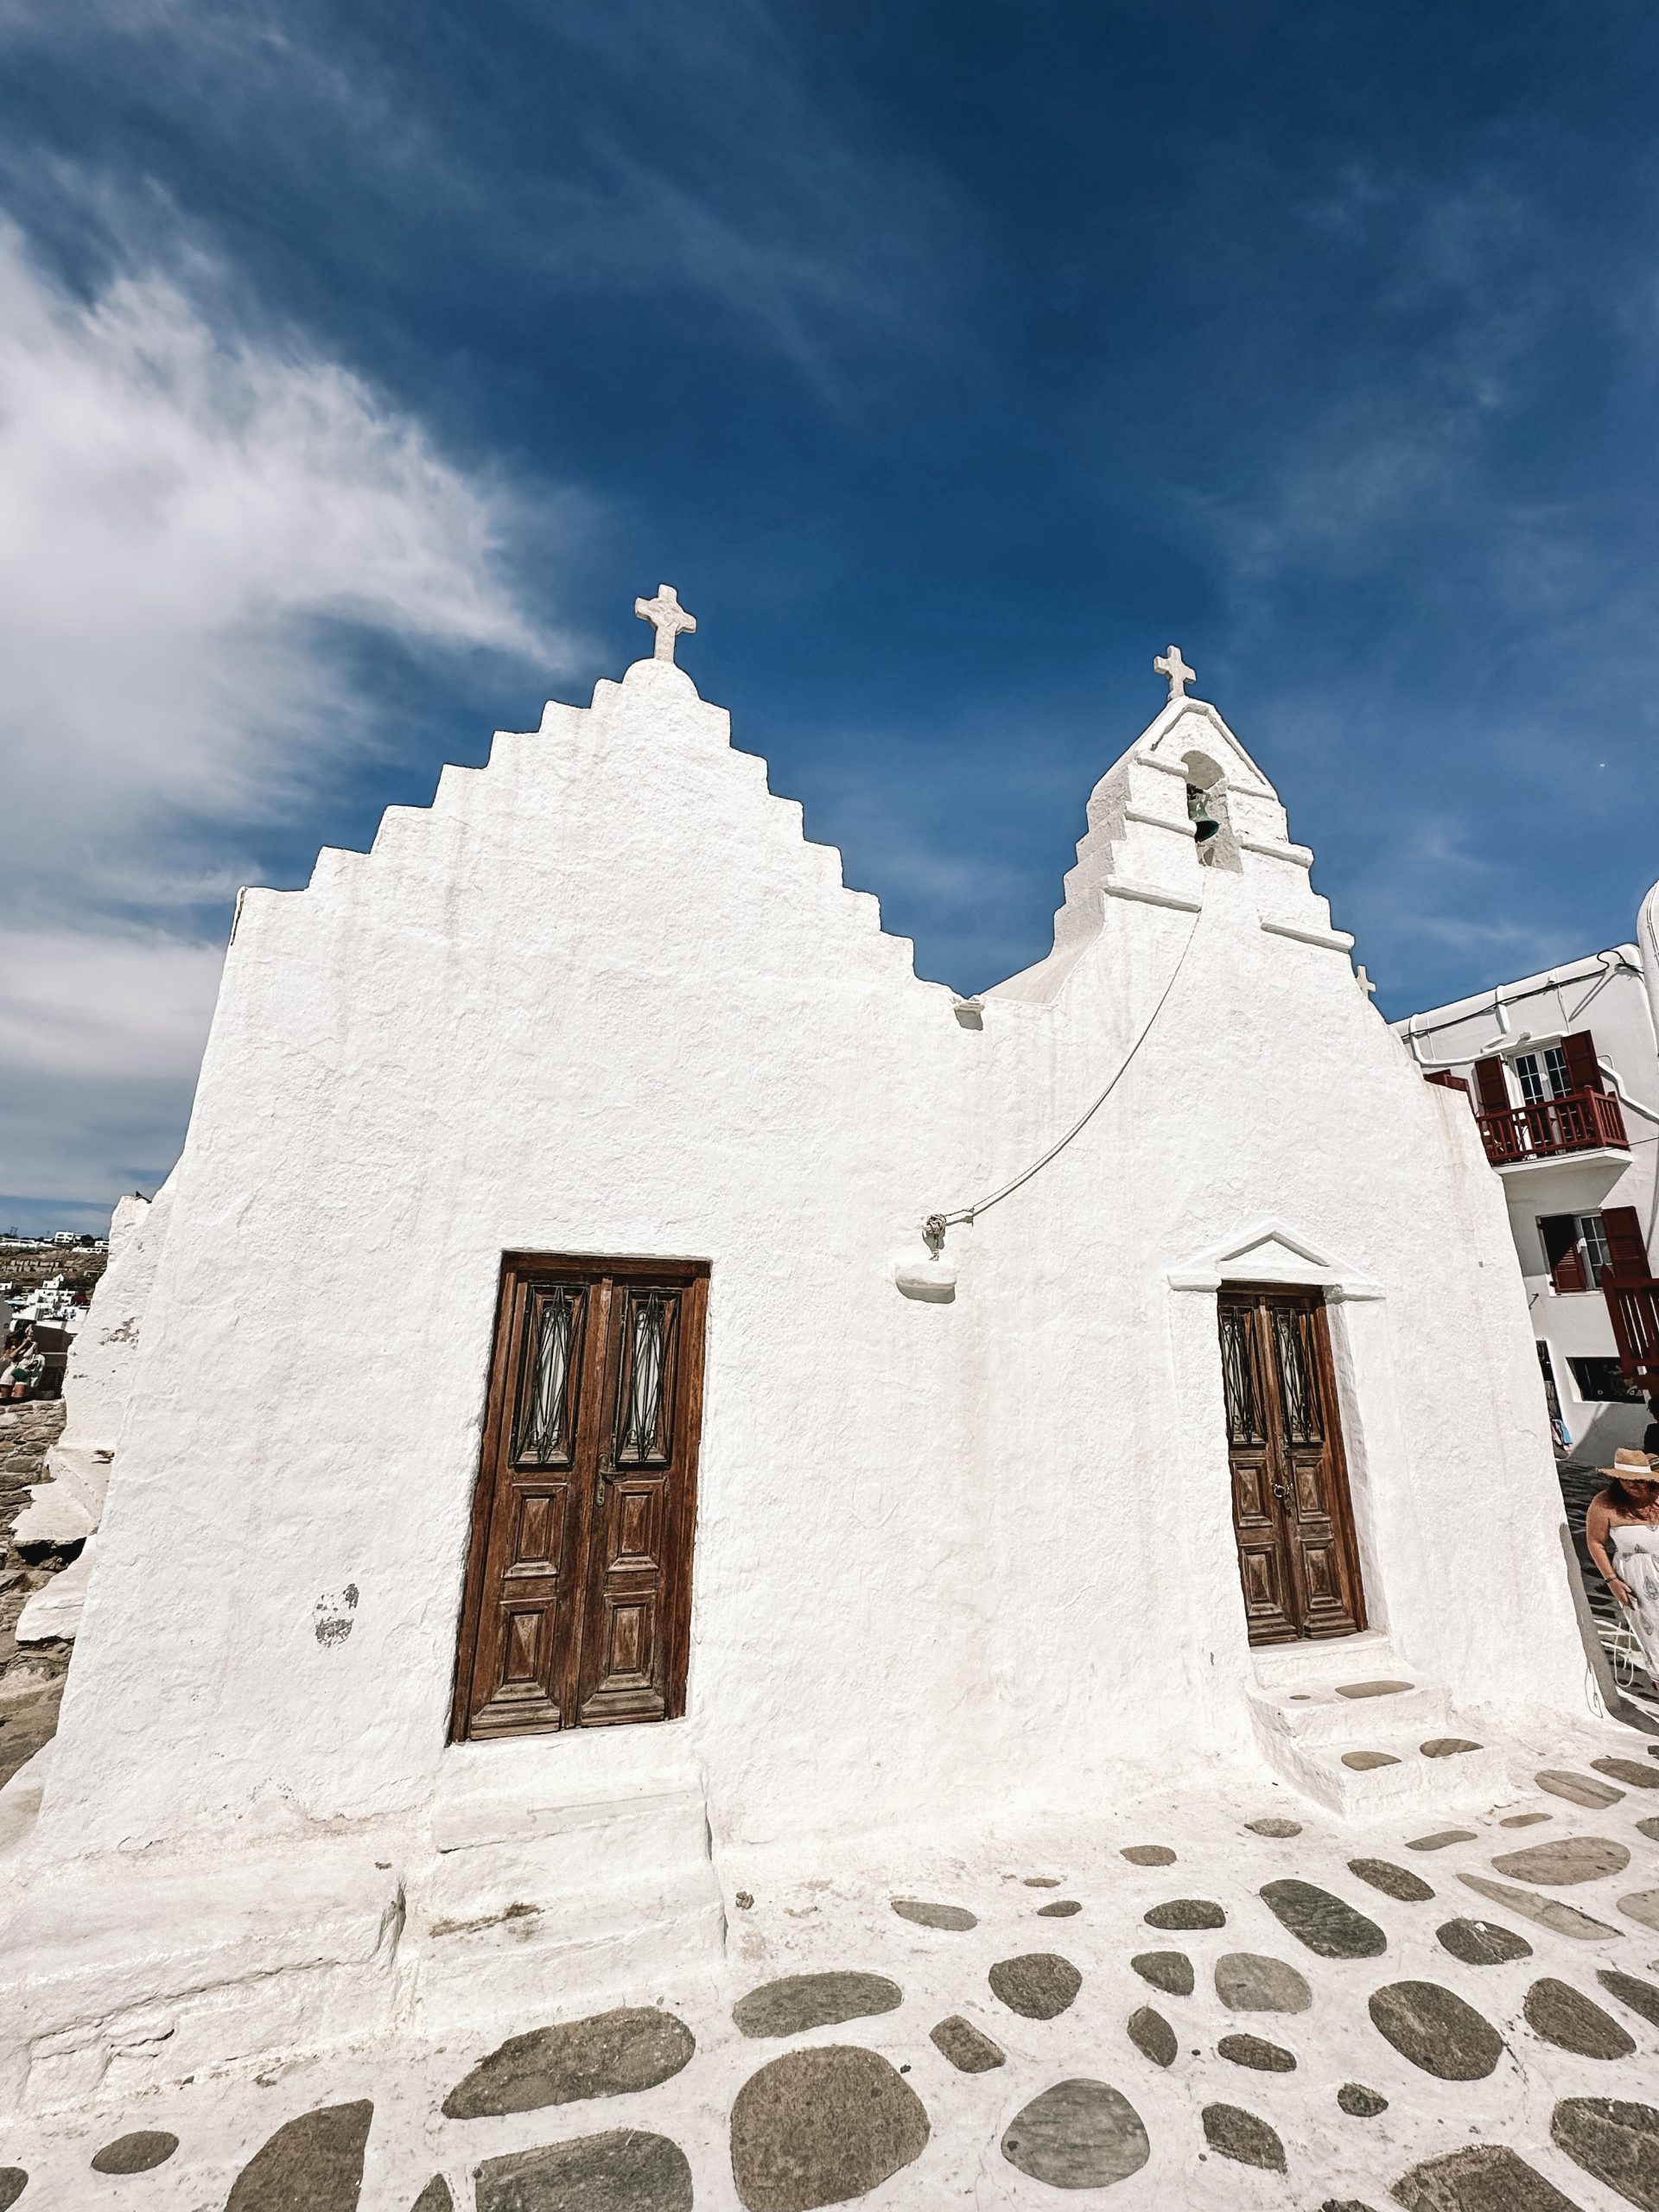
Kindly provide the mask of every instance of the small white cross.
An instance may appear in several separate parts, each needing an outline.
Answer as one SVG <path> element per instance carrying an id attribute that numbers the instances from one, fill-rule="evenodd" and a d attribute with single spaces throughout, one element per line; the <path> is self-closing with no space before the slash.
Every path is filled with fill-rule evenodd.
<path id="1" fill-rule="evenodd" d="M 1186 683 L 1195 680 L 1196 671 L 1185 663 L 1179 647 L 1173 645 L 1166 649 L 1166 654 L 1155 658 L 1154 664 L 1155 671 L 1166 677 L 1169 683 L 1168 701 L 1172 703 L 1185 698 Z"/>
<path id="2" fill-rule="evenodd" d="M 1356 979 L 1362 991 L 1369 996 L 1374 996 L 1377 987 L 1370 977 L 1364 966 L 1362 963 L 1356 969 Z"/>
<path id="3" fill-rule="evenodd" d="M 652 623 L 655 630 L 654 658 L 674 664 L 677 635 L 696 631 L 696 619 L 681 607 L 675 587 L 662 583 L 655 599 L 637 598 L 634 611 L 638 618 Z"/>

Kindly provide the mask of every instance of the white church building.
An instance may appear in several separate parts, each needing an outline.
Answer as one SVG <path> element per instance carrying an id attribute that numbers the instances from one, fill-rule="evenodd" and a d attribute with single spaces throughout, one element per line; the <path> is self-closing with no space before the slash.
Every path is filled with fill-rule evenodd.
<path id="1" fill-rule="evenodd" d="M 887 1831 L 945 1837 L 998 1818 L 1084 1817 L 1171 1776 L 1263 1768 L 1336 1816 L 1497 1794 L 1478 1716 L 1582 1719 L 1594 1701 L 1567 1576 L 1546 1409 L 1502 1192 L 1464 1097 L 1428 1082 L 1374 1007 L 1268 779 L 1170 649 L 1167 702 L 1096 783 L 1046 959 L 973 1001 L 918 978 L 901 942 L 674 658 L 690 620 L 667 587 L 642 606 L 657 651 L 440 781 L 430 807 L 389 809 L 370 852 L 324 851 L 306 889 L 242 894 L 185 1149 L 146 1232 L 111 1277 L 121 1325 L 84 1332 L 101 1426 L 80 1443 L 108 1481 L 58 1738 L 1 1795 L 12 2000 L 0 2038 L 0 2094 L 31 2108 L 391 2024 L 518 2018 L 524 1990 L 620 1991 L 676 1962 L 717 1967 L 733 1891 L 755 1867 Z M 1389 1701 L 1335 1694 L 1404 1680 Z"/>

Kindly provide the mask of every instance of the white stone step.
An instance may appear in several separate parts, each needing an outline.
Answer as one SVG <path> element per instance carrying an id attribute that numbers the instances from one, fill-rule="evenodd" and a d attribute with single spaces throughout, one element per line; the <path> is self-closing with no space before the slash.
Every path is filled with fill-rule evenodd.
<path id="1" fill-rule="evenodd" d="M 700 1787 L 671 1786 L 619 1795 L 614 1788 L 559 1804 L 531 1783 L 525 1790 L 461 1798 L 444 1808 L 433 1827 L 438 1847 L 430 1859 L 409 1870 L 404 1953 L 414 2016 L 429 2033 L 547 2021 L 574 2005 L 608 2003 L 664 1985 L 671 1976 L 716 1969 L 725 1949 L 725 1911 L 709 1853 L 705 1802 Z"/>
<path id="2" fill-rule="evenodd" d="M 78 1632 L 89 1584 L 97 1539 L 88 1536 L 78 1558 L 32 1593 L 25 1604 L 15 1628 L 16 1641 L 21 1645 L 55 1640 L 73 1640 Z"/>
<path id="3" fill-rule="evenodd" d="M 1338 1745 L 1346 1748 L 1355 1744 L 1406 1735 L 1413 1739 L 1452 1734 L 1450 1696 L 1442 1686 L 1413 1681 L 1399 1675 L 1375 1679 L 1405 1685 L 1382 1694 L 1351 1695 L 1344 1692 L 1370 1683 L 1315 1686 L 1298 1690 L 1258 1690 L 1251 1695 L 1258 1728 L 1269 1727 L 1306 1745 Z"/>
<path id="4" fill-rule="evenodd" d="M 110 1482 L 113 1453 L 106 1449 L 67 1446 L 60 1442 L 50 1446 L 46 1458 L 46 1472 L 50 1483 L 60 1486 L 79 1502 L 95 1526 L 100 1518 Z"/>
<path id="5" fill-rule="evenodd" d="M 95 1531 L 96 1522 L 78 1492 L 65 1485 L 51 1482 L 29 1486 L 30 1503 L 22 1511 L 13 1526 L 13 1541 L 26 1558 L 33 1548 L 46 1549 L 60 1548 L 83 1541 Z"/>
<path id="6" fill-rule="evenodd" d="M 1324 1807 L 1347 1818 L 1381 1817 L 1419 1808 L 1427 1818 L 1498 1802 L 1510 1793 L 1503 1754 L 1459 1726 L 1445 1690 L 1438 1685 L 1421 1685 L 1390 1698 L 1332 1700 L 1320 1715 L 1346 1706 L 1353 1717 L 1343 1730 L 1320 1719 L 1308 1733 L 1286 1723 L 1286 1713 L 1297 1711 L 1286 1694 L 1255 1694 L 1249 1700 L 1253 1725 L 1263 1756 L 1281 1778 Z M 1450 1739 L 1471 1743 L 1474 1748 L 1433 1754 L 1424 1748 Z M 1382 1710 L 1392 1707 L 1394 1725 L 1383 1725 Z"/>
<path id="7" fill-rule="evenodd" d="M 1414 1670 L 1398 1658 L 1388 1632 L 1377 1629 L 1351 1637 L 1254 1647 L 1250 1655 L 1256 1681 L 1264 1689 L 1300 1689 L 1322 1684 L 1385 1678 L 1414 1678 Z"/>

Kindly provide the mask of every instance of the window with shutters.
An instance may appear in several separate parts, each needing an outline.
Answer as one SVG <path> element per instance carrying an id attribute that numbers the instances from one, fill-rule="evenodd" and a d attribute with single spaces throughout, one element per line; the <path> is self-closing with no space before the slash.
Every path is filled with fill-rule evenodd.
<path id="1" fill-rule="evenodd" d="M 1537 1226 L 1553 1289 L 1559 1294 L 1581 1293 L 1591 1288 L 1584 1255 L 1580 1248 L 1579 1217 L 1572 1213 L 1538 1217 Z"/>
<path id="2" fill-rule="evenodd" d="M 1523 1102 L 1534 1105 L 1566 1096 L 1572 1087 L 1566 1057 L 1560 1046 L 1553 1046 L 1517 1056 L 1512 1063 Z"/>
<path id="3" fill-rule="evenodd" d="M 1602 1215 L 1599 1211 L 1577 1217 L 1579 1236 L 1591 1286 L 1599 1288 L 1610 1264 L 1611 1255 Z"/>
<path id="4" fill-rule="evenodd" d="M 1581 1215 L 1569 1214 L 1537 1217 L 1537 1226 L 1554 1288 L 1559 1293 L 1573 1293 L 1598 1289 L 1612 1263 L 1611 1241 L 1605 1219 L 1599 1211 Z"/>

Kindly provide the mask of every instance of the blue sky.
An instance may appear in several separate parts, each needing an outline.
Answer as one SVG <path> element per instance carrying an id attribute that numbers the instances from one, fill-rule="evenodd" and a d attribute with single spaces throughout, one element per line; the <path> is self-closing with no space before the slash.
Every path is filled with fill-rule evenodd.
<path id="1" fill-rule="evenodd" d="M 1150 659 L 1173 638 L 1280 790 L 1390 1015 L 1624 938 L 1659 861 L 1654 726 L 1659 23 L 1650 5 L 1026 0 L 1019 6 L 483 0 L 477 6 L 0 0 L 0 753 L 7 956 L 0 978 L 0 1224 L 92 1226 L 121 1190 L 155 1187 L 177 1149 L 236 884 L 302 882 L 320 843 L 365 844 L 385 804 L 425 801 L 437 774 L 642 651 L 632 598 L 670 578 L 702 624 L 681 657 L 900 932 L 925 974 L 969 990 L 1041 956 L 1090 785 L 1160 704 Z"/>

